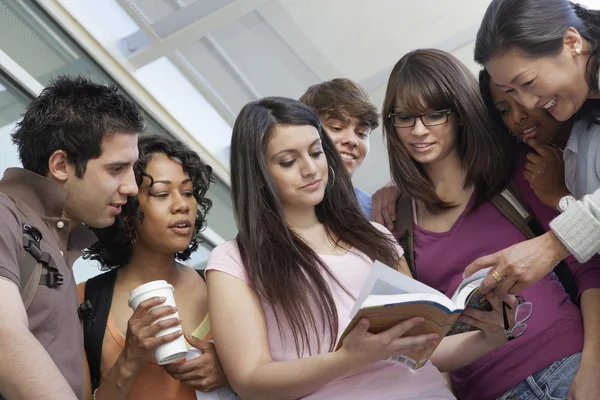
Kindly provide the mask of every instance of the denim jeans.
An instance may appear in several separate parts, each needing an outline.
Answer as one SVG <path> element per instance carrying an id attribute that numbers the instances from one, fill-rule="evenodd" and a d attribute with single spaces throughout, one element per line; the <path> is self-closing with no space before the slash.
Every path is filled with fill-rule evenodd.
<path id="1" fill-rule="evenodd" d="M 576 353 L 557 361 L 544 369 L 536 372 L 517 384 L 497 400 L 566 400 L 569 392 L 571 383 L 575 376 L 579 368 L 581 359 L 581 353 Z"/>

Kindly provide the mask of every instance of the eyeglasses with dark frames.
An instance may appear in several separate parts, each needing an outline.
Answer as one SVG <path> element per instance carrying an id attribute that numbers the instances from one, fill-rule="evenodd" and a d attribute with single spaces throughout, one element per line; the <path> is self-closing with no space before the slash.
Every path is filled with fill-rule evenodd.
<path id="1" fill-rule="evenodd" d="M 453 111 L 450 109 L 444 109 L 424 114 L 411 116 L 399 113 L 389 113 L 388 117 L 394 127 L 403 128 L 415 127 L 416 119 L 419 118 L 424 126 L 433 126 L 442 125 L 448 122 L 449 116 Z"/>

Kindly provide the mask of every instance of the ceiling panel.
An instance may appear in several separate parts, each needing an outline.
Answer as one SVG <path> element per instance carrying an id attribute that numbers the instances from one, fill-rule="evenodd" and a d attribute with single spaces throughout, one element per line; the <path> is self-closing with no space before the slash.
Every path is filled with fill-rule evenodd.
<path id="1" fill-rule="evenodd" d="M 165 0 L 127 0 L 132 7 L 147 23 L 158 37 L 163 38 L 191 24 L 232 3 L 235 0 Z"/>
<path id="2" fill-rule="evenodd" d="M 188 81 L 205 96 L 231 126 L 243 104 L 260 97 L 276 95 L 298 98 L 311 84 L 338 77 L 345 77 L 355 80 L 369 90 L 375 105 L 381 106 L 388 77 L 393 66 L 406 52 L 419 48 L 437 48 L 453 53 L 475 73 L 479 68 L 472 60 L 473 41 L 480 21 L 490 0 L 462 0 L 458 2 L 434 0 L 327 0 L 115 0 L 141 28 L 138 32 L 129 36 L 129 46 L 121 46 L 129 50 L 120 55 L 127 57 L 132 66 L 139 68 L 161 57 L 167 58 L 177 66 Z M 371 153 L 354 179 L 357 185 L 371 193 L 389 179 L 387 159 L 380 131 L 372 134 Z"/>

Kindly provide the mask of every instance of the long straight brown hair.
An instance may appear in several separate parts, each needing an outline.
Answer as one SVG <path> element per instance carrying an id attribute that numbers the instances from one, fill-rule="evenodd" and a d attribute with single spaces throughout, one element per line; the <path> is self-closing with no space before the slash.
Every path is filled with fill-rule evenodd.
<path id="1" fill-rule="evenodd" d="M 425 113 L 427 108 L 438 110 L 450 108 L 459 118 L 460 124 L 456 145 L 463 167 L 466 172 L 465 187 L 473 185 L 475 189 L 475 201 L 473 209 L 503 190 L 512 174 L 513 164 L 513 156 L 509 138 L 490 117 L 486 110 L 474 75 L 455 57 L 443 51 L 434 49 L 421 49 L 409 53 L 402 57 L 394 67 L 389 78 L 383 106 L 383 130 L 388 146 L 388 154 L 392 178 L 402 191 L 426 205 L 428 211 L 435 213 L 453 206 L 438 197 L 431 182 L 420 164 L 411 158 L 398 136 L 389 116 L 397 106 L 411 116 Z"/>
<path id="2" fill-rule="evenodd" d="M 265 158 L 268 143 L 276 126 L 313 126 L 318 130 L 329 167 L 333 172 L 329 177 L 324 198 L 315 208 L 319 221 L 324 224 L 330 239 L 338 245 L 348 249 L 356 248 L 372 260 L 378 260 L 392 267 L 397 267 L 399 260 L 393 239 L 382 233 L 365 218 L 359 206 L 349 177 L 342 160 L 328 135 L 323 133 L 316 113 L 302 102 L 286 98 L 271 97 L 248 103 L 241 111 L 234 125 L 231 146 L 231 170 L 233 203 L 239 232 L 236 239 L 240 254 L 251 285 L 261 300 L 267 303 L 273 308 L 279 329 L 283 335 L 282 321 L 287 320 L 293 336 L 299 357 L 307 347 L 311 355 L 313 350 L 311 343 L 316 343 L 316 351 L 321 353 L 323 338 L 314 336 L 319 327 L 331 333 L 331 340 L 328 344 L 329 351 L 333 350 L 338 332 L 338 315 L 331 291 L 324 277 L 329 276 L 343 288 L 331 273 L 327 266 L 305 241 L 287 226 L 275 184 L 270 176 Z M 319 315 L 314 315 L 310 307 L 317 307 Z"/>

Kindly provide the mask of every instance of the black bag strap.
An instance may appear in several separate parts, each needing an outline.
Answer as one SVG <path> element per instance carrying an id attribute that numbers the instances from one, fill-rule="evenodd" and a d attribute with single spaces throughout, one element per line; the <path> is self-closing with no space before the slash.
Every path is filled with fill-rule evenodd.
<path id="1" fill-rule="evenodd" d="M 80 305 L 79 310 L 80 317 L 83 321 L 84 333 L 84 346 L 86 353 L 90 374 L 92 386 L 92 391 L 99 387 L 100 383 L 100 373 L 102 350 L 102 346 L 113 296 L 117 273 L 117 269 L 114 269 L 90 279 L 86 283 L 84 294 L 84 302 Z M 205 280 L 204 270 L 196 270 L 203 280 Z"/>
<path id="2" fill-rule="evenodd" d="M 542 235 L 546 232 L 540 223 L 523 200 L 512 181 L 503 192 L 490 200 L 495 207 L 529 239 Z M 405 251 L 405 257 L 414 279 L 418 279 L 415 265 L 413 224 L 414 218 L 413 213 L 412 200 L 408 195 L 402 194 L 396 204 L 396 219 L 394 223 L 394 230 L 398 241 Z M 561 261 L 554 269 L 555 274 L 574 304 L 579 305 L 577 286 L 571 271 L 565 262 Z"/>
<path id="3" fill-rule="evenodd" d="M 205 270 L 196 269 L 197 272 L 204 281 L 206 281 L 205 272 Z"/>
<path id="4" fill-rule="evenodd" d="M 86 353 L 90 374 L 93 392 L 100 384 L 100 371 L 102 350 L 102 346 L 113 295 L 117 272 L 118 270 L 114 269 L 99 275 L 87 281 L 85 286 L 84 303 L 79 307 L 80 315 L 83 321 L 84 335 L 84 346 Z"/>

